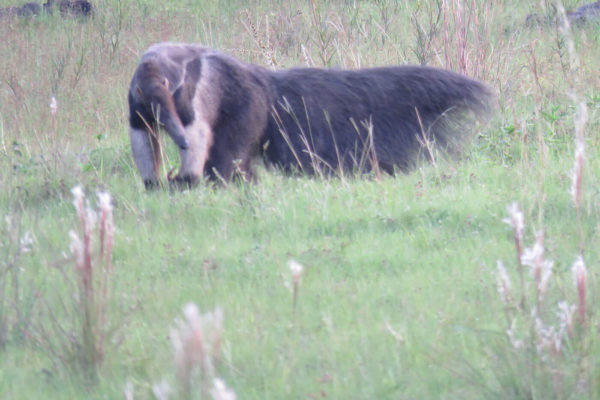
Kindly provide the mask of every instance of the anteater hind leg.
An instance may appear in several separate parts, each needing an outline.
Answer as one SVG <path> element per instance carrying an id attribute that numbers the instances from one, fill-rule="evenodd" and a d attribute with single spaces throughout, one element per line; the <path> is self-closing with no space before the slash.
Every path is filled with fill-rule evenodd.
<path id="1" fill-rule="evenodd" d="M 154 135 L 146 130 L 140 129 L 130 128 L 130 138 L 133 156 L 144 182 L 146 189 L 150 189 L 159 186 L 159 170 L 161 162 L 161 148 L 160 143 Z"/>
<path id="2" fill-rule="evenodd" d="M 231 131 L 233 129 L 243 130 L 239 126 L 235 125 L 234 126 L 222 127 L 219 132 L 219 136 L 232 139 L 226 140 L 216 141 L 210 149 L 208 160 L 205 166 L 205 173 L 212 181 L 229 181 L 233 178 L 239 178 L 244 181 L 254 181 L 254 172 L 251 164 L 252 160 L 258 153 L 259 144 L 255 143 L 251 140 L 236 142 Z M 247 138 L 260 137 L 257 133 L 247 130 Z"/>

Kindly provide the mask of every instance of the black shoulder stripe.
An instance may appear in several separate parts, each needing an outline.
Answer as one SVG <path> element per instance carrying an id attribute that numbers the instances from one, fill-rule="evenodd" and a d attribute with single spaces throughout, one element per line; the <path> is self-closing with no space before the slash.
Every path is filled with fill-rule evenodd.
<path id="1" fill-rule="evenodd" d="M 202 70 L 202 63 L 199 57 L 193 60 L 188 62 L 186 66 L 185 83 L 190 84 L 196 85 L 200 78 Z"/>

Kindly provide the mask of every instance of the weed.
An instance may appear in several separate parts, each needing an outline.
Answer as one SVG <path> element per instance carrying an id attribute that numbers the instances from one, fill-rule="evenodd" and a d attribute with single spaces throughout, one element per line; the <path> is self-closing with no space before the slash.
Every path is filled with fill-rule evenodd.
<path id="1" fill-rule="evenodd" d="M 74 268 L 68 272 L 61 266 L 57 267 L 67 286 L 72 285 L 74 296 L 64 294 L 60 295 L 63 310 L 54 310 L 50 308 L 50 303 L 46 303 L 47 311 L 51 318 L 49 323 L 41 323 L 36 338 L 55 364 L 61 364 L 73 372 L 78 371 L 88 385 L 97 382 L 100 368 L 105 358 L 107 347 L 115 328 L 108 320 L 108 310 L 110 302 L 110 281 L 112 273 L 112 255 L 114 235 L 114 228 L 111 198 L 108 193 L 98 193 L 99 206 L 98 213 L 85 204 L 85 196 L 81 186 L 72 189 L 74 204 L 79 222 L 78 232 L 70 230 L 69 235 L 71 240 L 70 249 L 73 256 Z M 62 314 L 68 316 L 73 325 L 61 319 Z"/>
<path id="2" fill-rule="evenodd" d="M 313 27 L 315 30 L 317 36 L 315 41 L 318 47 L 320 60 L 323 66 L 331 66 L 335 53 L 332 49 L 332 44 L 333 34 L 328 27 L 328 22 L 324 16 L 323 18 L 323 12 L 320 1 L 314 0 L 310 0 L 309 2 L 313 20 Z"/>
<path id="3" fill-rule="evenodd" d="M 0 360 L 0 398 L 123 398 L 152 397 L 153 378 L 164 371 L 166 380 L 154 387 L 157 398 L 184 398 L 187 384 L 191 398 L 230 398 L 234 395 L 218 379 L 227 378 L 244 399 L 287 398 L 453 398 L 568 399 L 599 398 L 596 273 L 600 199 L 598 188 L 598 24 L 564 30 L 553 0 L 521 2 L 471 0 L 262 2 L 175 0 L 171 2 L 100 0 L 95 17 L 83 23 L 51 17 L 0 23 L 0 76 L 0 289 L 0 324 L 4 346 Z M 371 131 L 379 129 L 367 120 L 352 121 L 362 140 L 347 158 L 338 153 L 336 163 L 349 162 L 357 177 L 334 169 L 314 155 L 309 124 L 302 124 L 303 141 L 290 156 L 318 177 L 289 176 L 267 169 L 253 184 L 147 194 L 141 189 L 127 139 L 127 87 L 143 49 L 158 41 L 196 41 L 268 68 L 300 65 L 353 68 L 416 63 L 452 69 L 483 80 L 499 92 L 499 115 L 479 137 L 466 160 L 447 166 L 422 135 L 424 157 L 436 161 L 403 176 L 361 179 L 369 164 L 376 168 Z M 119 206 L 119 242 L 113 258 L 128 267 L 109 273 L 105 301 L 98 284 L 109 257 L 100 260 L 100 209 L 90 236 L 94 296 L 84 296 L 84 267 L 75 267 L 75 254 L 55 262 L 73 220 L 69 190 L 74 182 L 110 190 Z M 195 355 L 189 380 L 169 365 L 172 350 L 165 341 L 164 317 L 192 297 L 227 309 L 227 336 L 211 366 Z M 143 304 L 127 327 L 112 306 L 132 294 Z M 549 22 L 535 29 L 525 28 L 526 13 L 538 4 L 546 6 Z M 512 234 L 508 240 L 498 240 L 508 230 L 499 221 L 504 205 L 516 196 L 524 211 L 514 205 L 509 213 Z M 295 256 L 312 269 L 303 272 L 294 294 L 294 277 L 286 261 Z M 165 175 L 178 149 L 164 142 Z M 462 359 L 453 373 L 434 367 Z M 182 343 L 186 315 L 173 328 Z M 90 385 L 89 363 L 96 363 L 96 385 Z M 79 226 L 74 235 L 84 244 L 85 231 Z M 471 326 L 478 334 L 466 336 L 464 326 Z M 477 381 L 468 387 L 456 375 Z M 569 10 L 586 1 L 568 0 Z M 281 286 L 280 265 L 289 286 Z M 434 362 L 426 354 L 441 349 Z M 85 388 L 72 378 L 85 376 Z M 46 369 L 48 357 L 58 368 Z M 121 352 L 111 351 L 123 340 Z M 302 111 L 291 120 L 303 121 Z M 488 278 L 490 268 L 498 281 Z"/>
<path id="4" fill-rule="evenodd" d="M 21 341 L 29 327 L 30 321 L 31 301 L 26 301 L 23 291 L 29 288 L 22 288 L 22 281 L 23 259 L 32 249 L 34 242 L 31 232 L 23 231 L 22 216 L 22 210 L 5 215 L 3 227 L 0 231 L 0 235 L 3 239 L 0 243 L 0 350 L 5 349 L 10 338 Z"/>
<path id="5" fill-rule="evenodd" d="M 189 303 L 183 309 L 184 319 L 176 321 L 176 327 L 171 328 L 169 336 L 172 344 L 174 357 L 177 381 L 176 392 L 179 398 L 185 399 L 200 398 L 204 399 L 210 394 L 214 400 L 235 400 L 235 393 L 226 387 L 224 381 L 217 377 L 216 368 L 220 358 L 223 329 L 223 313 L 221 309 L 216 307 L 214 311 L 201 315 L 195 303 Z M 166 379 L 153 386 L 153 393 L 158 400 L 167 399 L 172 390 Z"/>
<path id="6" fill-rule="evenodd" d="M 494 365 L 490 370 L 494 378 L 493 383 L 481 376 L 480 382 L 488 382 L 483 390 L 487 397 L 518 398 L 546 398 L 551 395 L 557 398 L 568 398 L 571 394 L 581 395 L 590 391 L 587 379 L 590 335 L 594 334 L 587 328 L 586 283 L 586 267 L 582 257 L 577 257 L 572 267 L 578 299 L 575 305 L 565 298 L 559 287 L 552 287 L 550 283 L 554 274 L 554 263 L 546 258 L 543 233 L 538 231 L 533 247 L 523 248 L 524 217 L 516 203 L 509 207 L 509 218 L 505 220 L 513 229 L 520 285 L 514 289 L 511 283 L 510 272 L 500 260 L 497 269 L 497 287 L 503 306 L 506 320 L 504 341 L 487 337 L 487 351 Z M 572 316 L 577 309 L 579 318 L 575 321 Z"/>
<path id="7" fill-rule="evenodd" d="M 411 17 L 411 21 L 415 32 L 415 40 L 416 42 L 412 49 L 420 65 L 427 65 L 435 51 L 433 47 L 434 45 L 434 41 L 439 33 L 442 13 L 442 0 L 436 0 L 435 5 L 437 9 L 437 12 L 426 12 L 430 10 L 422 10 L 423 4 L 421 4 L 416 8 Z M 425 18 L 428 18 L 427 25 L 423 25 L 422 20 L 422 13 L 425 13 Z"/>
<path id="8" fill-rule="evenodd" d="M 303 270 L 303 266 L 299 263 L 294 260 L 290 260 L 289 265 L 292 277 L 293 283 L 293 309 L 295 314 L 296 309 L 299 291 L 300 280 L 302 275 Z"/>

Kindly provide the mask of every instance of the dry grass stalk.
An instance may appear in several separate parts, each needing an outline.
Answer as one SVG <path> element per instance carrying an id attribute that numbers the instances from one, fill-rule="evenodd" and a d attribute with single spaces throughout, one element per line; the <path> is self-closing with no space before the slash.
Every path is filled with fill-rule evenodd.
<path id="1" fill-rule="evenodd" d="M 203 398 L 210 393 L 215 400 L 224 400 L 235 399 L 235 394 L 226 387 L 222 380 L 218 379 L 216 373 L 216 366 L 220 358 L 220 354 L 223 330 L 223 311 L 218 307 L 213 311 L 201 315 L 195 303 L 188 303 L 183 310 L 185 319 L 177 321 L 176 327 L 171 329 L 170 338 L 173 346 L 179 394 L 184 398 L 190 398 L 194 392 L 194 384 L 197 378 L 201 384 L 200 388 Z M 165 384 L 161 386 L 154 389 L 158 399 L 167 398 L 169 390 L 165 388 Z"/>
<path id="2" fill-rule="evenodd" d="M 586 104 L 578 93 L 581 86 L 581 63 L 577 53 L 570 26 L 569 19 L 566 13 L 562 2 L 558 0 L 556 4 L 558 16 L 558 31 L 565 43 L 568 56 L 568 64 L 569 70 L 568 76 L 571 87 L 570 97 L 572 98 L 576 108 L 574 119 L 575 136 L 574 141 L 575 154 L 574 155 L 574 166 L 572 172 L 572 179 L 571 194 L 577 215 L 577 219 L 580 236 L 580 253 L 583 254 L 585 247 L 585 242 L 581 219 L 582 185 L 583 173 L 585 157 L 585 130 L 588 120 L 588 110 Z"/>
<path id="3" fill-rule="evenodd" d="M 584 327 L 586 324 L 586 286 L 587 270 L 583 258 L 580 256 L 578 256 L 572 267 L 572 271 L 574 279 L 578 294 L 578 299 L 579 305 L 578 307 L 579 321 Z"/>
<path id="4" fill-rule="evenodd" d="M 266 41 L 264 41 L 252 19 L 248 10 L 249 9 L 244 9 L 245 23 L 242 19 L 242 23 L 244 27 L 251 35 L 255 43 L 259 49 L 264 58 L 266 62 L 272 69 L 276 69 L 278 65 L 278 62 L 273 49 L 271 49 L 269 44 L 270 42 L 269 33 L 268 16 L 266 16 Z"/>
<path id="5" fill-rule="evenodd" d="M 301 278 L 303 271 L 303 266 L 299 263 L 294 260 L 290 260 L 289 263 L 290 271 L 292 276 L 293 284 L 293 309 L 295 313 L 297 304 L 297 300 L 299 292 L 299 286 Z"/>
<path id="6" fill-rule="evenodd" d="M 522 212 L 519 208 L 516 202 L 510 205 L 507 209 L 510 218 L 503 219 L 503 222 L 508 223 L 513 229 L 513 235 L 515 244 L 517 260 L 518 271 L 520 279 L 520 289 L 522 296 L 520 302 L 522 307 L 525 306 L 525 297 L 524 299 L 525 284 L 523 268 L 522 262 L 523 248 L 524 222 L 524 217 Z"/>
<path id="7" fill-rule="evenodd" d="M 509 386 L 500 388 L 501 394 L 510 397 L 509 393 L 524 390 L 545 390 L 550 385 L 550 392 L 561 398 L 572 396 L 574 390 L 580 394 L 586 392 L 588 384 L 583 376 L 587 374 L 588 342 L 591 331 L 587 329 L 586 281 L 587 271 L 582 257 L 578 257 L 572 267 L 572 271 L 578 298 L 577 305 L 571 304 L 566 300 L 559 298 L 555 306 L 550 306 L 545 297 L 556 299 L 558 291 L 554 291 L 552 295 L 546 296 L 550 288 L 550 278 L 554 276 L 552 261 L 546 259 L 543 234 L 538 232 L 533 247 L 523 249 L 519 259 L 519 268 L 526 266 L 530 268 L 531 283 L 522 284 L 520 295 L 512 291 L 509 273 L 500 261 L 498 262 L 497 287 L 503 303 L 507 326 L 505 330 L 508 348 L 502 344 L 495 354 L 499 354 L 509 365 L 497 368 L 497 380 L 509 382 Z M 506 221 L 513 227 L 517 252 L 521 252 L 524 227 L 523 215 L 516 204 L 509 206 L 509 217 Z M 531 299 L 533 286 L 536 299 Z M 577 310 L 578 318 L 574 320 L 574 315 Z M 516 301 L 520 296 L 521 302 Z M 526 305 L 531 305 L 530 310 Z"/>
<path id="8" fill-rule="evenodd" d="M 536 234 L 536 240 L 533 247 L 522 249 L 524 225 L 523 216 L 517 205 L 513 203 L 509 208 L 509 218 L 504 221 L 513 227 L 517 252 L 519 256 L 519 274 L 523 280 L 522 267 L 529 266 L 535 291 L 535 301 L 528 301 L 528 285 L 521 283 L 521 304 L 513 304 L 509 274 L 500 260 L 498 264 L 498 291 L 505 306 L 505 311 L 508 323 L 507 336 L 515 349 L 528 342 L 527 338 L 517 339 L 515 328 L 517 319 L 527 321 L 536 335 L 531 339 L 537 348 L 538 353 L 542 360 L 547 356 L 557 357 L 562 354 L 563 344 L 567 341 L 575 339 L 572 321 L 573 310 L 578 309 L 580 325 L 585 328 L 586 322 L 586 280 L 587 272 L 583 258 L 578 257 L 572 268 L 574 280 L 578 295 L 578 306 L 571 305 L 563 300 L 558 303 L 558 312 L 554 313 L 560 318 L 557 326 L 543 322 L 543 317 L 549 315 L 544 304 L 544 299 L 549 287 L 550 279 L 553 275 L 553 261 L 545 259 L 544 239 L 542 231 Z M 531 311 L 526 308 L 526 304 L 533 304 Z"/>
<path id="9" fill-rule="evenodd" d="M 20 274 L 22 258 L 25 254 L 30 252 L 34 241 L 30 232 L 22 232 L 22 216 L 20 212 L 6 215 L 4 219 L 5 224 L 0 230 L 0 237 L 4 238 L 0 245 L 0 349 L 4 349 L 12 333 L 16 338 L 23 337 L 23 332 L 30 323 L 22 309 L 23 295 L 20 281 Z"/>
<path id="10" fill-rule="evenodd" d="M 77 357 L 89 378 L 95 380 L 100 366 L 104 358 L 107 329 L 107 311 L 109 299 L 108 286 L 112 269 L 112 250 L 114 235 L 114 226 L 111 199 L 109 193 L 99 193 L 99 215 L 94 211 L 85 205 L 85 197 L 81 186 L 76 186 L 72 191 L 74 198 L 74 204 L 80 223 L 80 234 L 70 230 L 71 243 L 70 248 L 75 260 L 76 279 L 78 288 L 78 296 L 77 313 L 80 320 L 80 353 Z M 99 252 L 95 253 L 93 248 L 92 237 L 97 224 Z"/>
<path id="11" fill-rule="evenodd" d="M 494 49 L 490 45 L 489 39 L 491 22 L 493 18 L 491 3 L 480 6 L 473 0 L 469 1 L 455 0 L 442 0 L 441 5 L 442 18 L 444 63 L 445 68 L 457 71 L 463 74 L 481 79 L 486 78 L 493 72 L 489 66 L 495 63 L 490 63 L 488 59 L 493 53 Z M 498 66 L 504 63 L 500 54 L 498 54 Z"/>
<path id="12" fill-rule="evenodd" d="M 58 294 L 57 304 L 51 305 L 41 298 L 47 308 L 46 317 L 36 328 L 37 332 L 31 332 L 32 336 L 49 355 L 52 362 L 66 367 L 83 378 L 87 384 L 96 384 L 99 370 L 104 360 L 109 340 L 114 337 L 114 324 L 110 324 L 107 317 L 110 298 L 109 284 L 112 272 L 112 251 L 115 232 L 111 199 L 109 193 L 98 193 L 98 212 L 87 206 L 83 189 L 79 186 L 72 189 L 73 200 L 79 223 L 79 228 L 68 232 L 71 240 L 70 247 L 74 263 L 74 274 L 57 265 L 60 275 L 67 287 L 73 290 L 66 295 Z"/>

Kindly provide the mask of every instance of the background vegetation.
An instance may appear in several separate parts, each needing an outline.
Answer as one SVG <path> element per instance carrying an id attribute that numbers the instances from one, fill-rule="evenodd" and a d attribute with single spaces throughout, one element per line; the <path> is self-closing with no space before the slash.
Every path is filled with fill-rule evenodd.
<path id="1" fill-rule="evenodd" d="M 171 387 L 171 397 L 227 398 L 209 390 L 216 375 L 241 399 L 413 399 L 444 398 L 579 399 L 600 398 L 597 298 L 600 193 L 598 189 L 600 28 L 596 22 L 563 30 L 553 22 L 528 27 L 525 22 L 529 12 L 560 19 L 560 4 L 531 1 L 285 1 L 99 0 L 94 17 L 87 21 L 50 16 L 0 21 L 0 283 L 0 398 L 166 398 L 162 379 Z M 327 179 L 283 176 L 280 172 L 261 167 L 259 183 L 177 192 L 145 192 L 129 151 L 126 92 L 137 62 L 146 47 L 158 41 L 200 42 L 271 69 L 302 65 L 353 68 L 389 64 L 420 63 L 449 68 L 483 80 L 498 91 L 498 111 L 490 124 L 479 130 L 461 161 L 443 161 L 397 177 L 335 177 Z M 211 354 L 185 384 L 172 343 L 185 342 L 188 325 L 213 332 Z M 106 203 L 96 207 L 96 190 L 112 194 L 115 231 L 98 232 L 89 225 L 108 226 Z M 92 212 L 73 208 L 71 188 L 81 184 Z M 194 302 L 204 316 L 203 324 L 194 325 L 195 311 L 186 306 L 184 322 L 175 322 L 187 302 Z M 178 166 L 176 153 L 171 145 L 166 170 Z M 304 266 L 301 272 L 289 270 L 290 258 Z M 97 250 L 107 237 L 114 241 L 111 249 Z M 576 0 L 564 0 L 566 10 L 583 4 Z M 85 286 L 85 271 L 94 271 L 93 283 Z M 576 159 L 584 175 L 573 172 Z M 506 210 L 516 200 L 520 209 Z"/>

